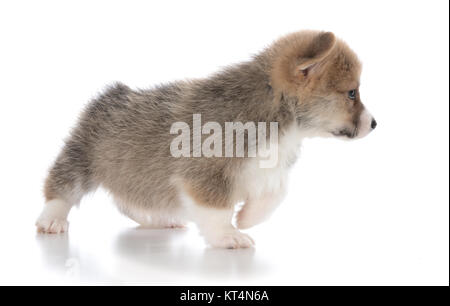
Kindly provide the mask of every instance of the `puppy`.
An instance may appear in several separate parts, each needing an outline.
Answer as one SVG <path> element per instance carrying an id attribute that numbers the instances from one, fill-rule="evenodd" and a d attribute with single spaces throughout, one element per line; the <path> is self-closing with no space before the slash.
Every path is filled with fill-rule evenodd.
<path id="1" fill-rule="evenodd" d="M 334 137 L 352 139 L 364 137 L 376 127 L 376 122 L 361 102 L 359 88 L 361 65 L 355 53 L 342 41 L 329 32 L 301 31 L 283 37 L 248 61 L 227 68 L 207 78 L 176 82 L 146 90 L 134 90 L 122 84 L 115 84 L 89 103 L 49 172 L 44 189 L 46 204 L 36 223 L 39 232 L 58 233 L 68 230 L 67 216 L 72 207 L 80 202 L 82 196 L 102 186 L 112 194 L 121 212 L 143 226 L 154 228 L 170 228 L 183 226 L 188 222 L 194 222 L 209 245 L 224 248 L 245 248 L 255 244 L 250 237 L 238 230 L 248 228 L 266 220 L 282 200 L 286 187 L 289 169 L 295 161 L 300 143 L 306 137 Z M 232 223 L 236 203 L 243 203 L 242 209 L 236 214 L 236 227 Z"/>

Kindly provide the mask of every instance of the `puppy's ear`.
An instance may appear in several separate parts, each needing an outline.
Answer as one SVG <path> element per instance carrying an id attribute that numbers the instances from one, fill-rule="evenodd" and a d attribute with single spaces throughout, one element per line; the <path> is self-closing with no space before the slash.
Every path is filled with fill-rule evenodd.
<path id="1" fill-rule="evenodd" d="M 275 56 L 272 69 L 271 81 L 275 87 L 283 91 L 295 92 L 299 86 L 300 86 L 314 74 L 320 72 L 320 65 L 331 52 L 336 43 L 336 39 L 333 33 L 329 32 L 313 32 L 305 31 L 291 34 L 279 40 L 274 46 Z"/>
<path id="2" fill-rule="evenodd" d="M 333 33 L 329 32 L 322 32 L 312 39 L 311 43 L 306 49 L 302 55 L 301 53 L 297 61 L 296 70 L 294 73 L 298 74 L 300 72 L 303 77 L 308 77 L 310 71 L 314 69 L 314 66 L 323 61 L 326 56 L 330 53 L 336 42 L 336 39 Z"/>

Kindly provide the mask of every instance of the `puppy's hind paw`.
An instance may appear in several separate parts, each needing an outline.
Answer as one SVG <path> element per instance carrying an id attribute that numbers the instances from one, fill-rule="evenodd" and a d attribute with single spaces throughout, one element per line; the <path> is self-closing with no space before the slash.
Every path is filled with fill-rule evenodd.
<path id="1" fill-rule="evenodd" d="M 242 248 L 248 248 L 254 246 L 254 241 L 249 235 L 242 233 L 237 230 L 231 232 L 216 236 L 217 237 L 207 239 L 207 241 L 211 246 L 219 248 L 235 249 Z"/>
<path id="2" fill-rule="evenodd" d="M 36 223 L 37 230 L 39 233 L 56 234 L 67 232 L 69 224 L 67 220 L 59 219 L 55 219 L 51 220 L 47 219 L 39 219 Z"/>
<path id="3" fill-rule="evenodd" d="M 46 203 L 42 212 L 38 218 L 36 224 L 38 232 L 55 234 L 65 232 L 68 230 L 68 226 L 67 217 L 72 206 L 72 205 L 61 199 L 53 199 Z"/>

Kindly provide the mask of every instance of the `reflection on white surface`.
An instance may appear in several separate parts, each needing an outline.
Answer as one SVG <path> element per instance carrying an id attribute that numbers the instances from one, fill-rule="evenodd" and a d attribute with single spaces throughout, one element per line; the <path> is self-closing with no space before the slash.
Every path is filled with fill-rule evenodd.
<path id="1" fill-rule="evenodd" d="M 115 245 L 118 255 L 135 263 L 148 270 L 163 269 L 182 274 L 197 274 L 211 276 L 236 276 L 240 277 L 259 273 L 261 267 L 254 262 L 255 248 L 232 250 L 228 250 L 207 248 L 201 249 L 191 247 L 184 239 L 188 234 L 185 230 L 155 230 L 133 229 L 124 231 L 119 235 Z"/>
<path id="2" fill-rule="evenodd" d="M 101 249 L 94 245 L 95 250 L 88 250 L 89 243 L 78 245 L 72 240 L 72 232 L 61 235 L 54 235 L 36 234 L 36 241 L 40 250 L 43 264 L 46 268 L 60 276 L 63 281 L 70 282 L 106 283 L 185 284 L 204 279 L 222 283 L 232 280 L 248 280 L 263 275 L 267 270 L 267 266 L 255 256 L 255 248 L 233 250 L 215 249 L 202 246 L 203 242 L 192 229 L 158 229 L 128 228 L 110 237 L 98 237 L 104 243 L 106 239 L 110 244 Z M 80 237 L 80 233 L 74 233 L 75 240 Z M 95 240 L 91 235 L 90 239 Z"/>
<path id="3" fill-rule="evenodd" d="M 85 282 L 89 283 L 104 282 L 108 283 L 113 281 L 107 277 L 106 271 L 102 268 L 102 264 L 96 260 L 97 256 L 86 256 L 78 246 L 70 243 L 69 234 L 54 235 L 36 234 L 36 241 L 39 248 L 42 267 L 48 272 L 52 274 L 53 278 L 49 280 L 51 284 L 55 281 L 65 283 L 72 283 Z M 42 281 L 46 282 L 45 277 Z"/>

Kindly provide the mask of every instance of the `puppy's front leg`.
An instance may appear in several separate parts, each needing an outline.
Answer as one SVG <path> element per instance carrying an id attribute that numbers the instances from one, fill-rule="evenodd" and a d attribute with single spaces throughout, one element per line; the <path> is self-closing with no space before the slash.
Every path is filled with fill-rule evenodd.
<path id="1" fill-rule="evenodd" d="M 254 226 L 267 220 L 274 211 L 278 206 L 282 200 L 284 196 L 284 191 L 279 193 L 268 193 L 261 197 L 255 198 L 251 198 L 247 200 L 242 208 L 238 213 L 236 219 L 238 229 L 246 229 Z"/>
<path id="2" fill-rule="evenodd" d="M 186 213 L 190 220 L 194 222 L 198 227 L 201 235 L 203 235 L 207 243 L 214 247 L 223 248 L 229 248 L 233 249 L 238 248 L 246 248 L 251 247 L 254 243 L 253 239 L 246 234 L 241 232 L 233 226 L 231 222 L 234 214 L 234 205 L 230 205 L 230 207 L 215 207 L 202 204 L 195 200 L 190 196 L 185 196 L 184 202 Z"/>

